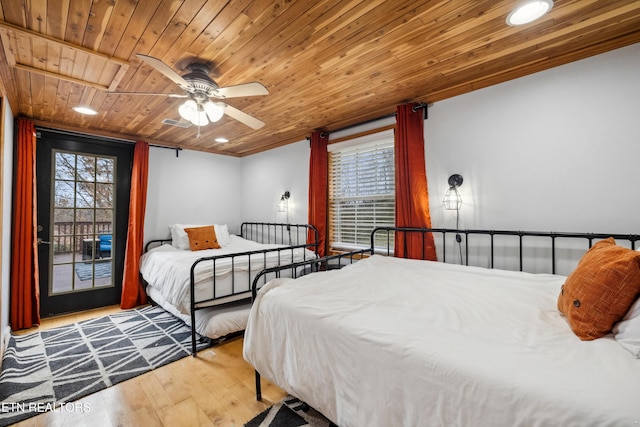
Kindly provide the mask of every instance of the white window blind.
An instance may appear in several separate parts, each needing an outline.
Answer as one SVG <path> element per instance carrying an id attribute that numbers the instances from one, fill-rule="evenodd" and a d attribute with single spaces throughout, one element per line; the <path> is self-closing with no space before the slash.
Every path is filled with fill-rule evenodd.
<path id="1" fill-rule="evenodd" d="M 329 146 L 329 233 L 330 249 L 337 251 L 365 248 L 370 247 L 370 234 L 373 228 L 380 226 L 395 226 L 395 192 L 394 141 L 392 131 L 379 134 L 370 135 L 363 139 Z M 384 244 L 386 249 L 386 237 Z"/>

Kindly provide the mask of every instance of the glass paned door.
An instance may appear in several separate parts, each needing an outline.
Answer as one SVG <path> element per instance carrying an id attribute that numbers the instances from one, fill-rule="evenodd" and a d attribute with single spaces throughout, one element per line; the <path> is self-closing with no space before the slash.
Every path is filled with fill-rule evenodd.
<path id="1" fill-rule="evenodd" d="M 49 294 L 54 295 L 84 291 L 96 288 L 113 286 L 113 276 L 112 249 L 115 244 L 114 226 L 115 210 L 114 198 L 116 158 L 113 157 L 53 150 L 53 181 L 52 186 L 53 200 L 51 216 L 50 241 L 52 246 L 50 263 L 51 271 L 50 275 Z"/>
<path id="2" fill-rule="evenodd" d="M 40 314 L 43 318 L 59 314 L 87 310 L 119 303 L 121 299 L 127 229 L 133 149 L 133 144 L 41 129 L 37 134 L 36 159 L 38 261 L 40 298 Z"/>

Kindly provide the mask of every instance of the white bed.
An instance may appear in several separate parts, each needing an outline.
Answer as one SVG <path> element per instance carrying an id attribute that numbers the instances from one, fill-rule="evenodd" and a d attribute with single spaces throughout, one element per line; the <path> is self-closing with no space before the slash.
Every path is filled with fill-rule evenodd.
<path id="1" fill-rule="evenodd" d="M 150 249 L 141 257 L 140 272 L 147 285 L 146 290 L 149 297 L 172 314 L 180 318 L 191 327 L 191 297 L 190 286 L 192 265 L 202 258 L 222 257 L 217 259 L 200 262 L 195 266 L 195 299 L 196 333 L 214 339 L 244 329 L 250 306 L 247 301 L 251 296 L 251 284 L 254 277 L 264 268 L 316 258 L 315 252 L 303 247 L 291 247 L 291 245 L 261 243 L 226 233 L 226 226 L 216 226 L 216 232 L 222 245 L 221 249 L 210 249 L 194 251 L 185 248 L 183 242 L 175 243 L 183 236 L 176 236 L 172 228 L 173 244 L 169 243 Z M 223 257 L 231 254 L 240 254 L 231 258 Z M 241 255 L 246 252 L 257 252 L 250 255 Z"/>
<path id="2" fill-rule="evenodd" d="M 557 299 L 565 276 L 505 271 L 432 262 L 391 258 L 376 255 L 339 270 L 312 274 L 296 279 L 276 279 L 263 286 L 254 303 L 245 334 L 244 357 L 261 375 L 312 406 L 340 426 L 534 426 L 612 426 L 637 425 L 640 421 L 640 362 L 610 335 L 593 341 L 580 341 L 557 310 Z"/>

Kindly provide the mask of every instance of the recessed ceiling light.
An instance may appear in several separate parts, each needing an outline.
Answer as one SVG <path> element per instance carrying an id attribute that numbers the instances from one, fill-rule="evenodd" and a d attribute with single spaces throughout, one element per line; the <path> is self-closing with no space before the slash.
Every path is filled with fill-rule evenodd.
<path id="1" fill-rule="evenodd" d="M 506 21 L 508 25 L 515 26 L 527 24 L 538 19 L 550 11 L 553 6 L 553 0 L 534 0 L 532 1 L 526 1 L 519 4 L 507 17 Z"/>
<path id="2" fill-rule="evenodd" d="M 97 111 L 96 111 L 91 108 L 87 106 L 75 106 L 77 107 L 73 107 L 73 110 L 81 114 L 90 115 L 96 115 L 98 114 Z"/>
<path id="3" fill-rule="evenodd" d="M 215 141 L 219 143 L 226 143 L 230 141 L 226 138 L 220 137 L 216 138 L 215 137 Z"/>

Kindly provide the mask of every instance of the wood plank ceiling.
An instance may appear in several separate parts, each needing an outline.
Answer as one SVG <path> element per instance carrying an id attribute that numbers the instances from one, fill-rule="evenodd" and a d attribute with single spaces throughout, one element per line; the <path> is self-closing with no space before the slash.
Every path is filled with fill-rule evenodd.
<path id="1" fill-rule="evenodd" d="M 32 118 L 38 125 L 130 139 L 142 139 L 152 143 L 237 156 L 243 156 L 302 140 L 315 129 L 332 131 L 394 113 L 397 104 L 409 101 L 433 102 L 597 54 L 640 41 L 640 0 L 556 0 L 552 11 L 540 21 L 520 27 L 506 26 L 505 19 L 517 0 L 438 1 L 410 0 L 230 0 L 0 0 L 0 87 L 16 115 Z M 137 52 L 158 58 L 182 76 L 191 62 L 205 62 L 213 67 L 212 76 L 220 87 L 258 81 L 268 88 L 270 95 L 229 99 L 225 102 L 265 122 L 257 131 L 227 116 L 200 129 L 201 137 L 196 126 L 182 128 L 161 123 L 163 119 L 179 120 L 178 107 L 185 100 L 158 96 L 116 95 L 111 91 L 185 94 L 174 82 L 139 59 Z M 83 104 L 100 112 L 94 116 L 79 115 L 70 107 Z M 214 141 L 223 136 L 230 142 Z"/>

